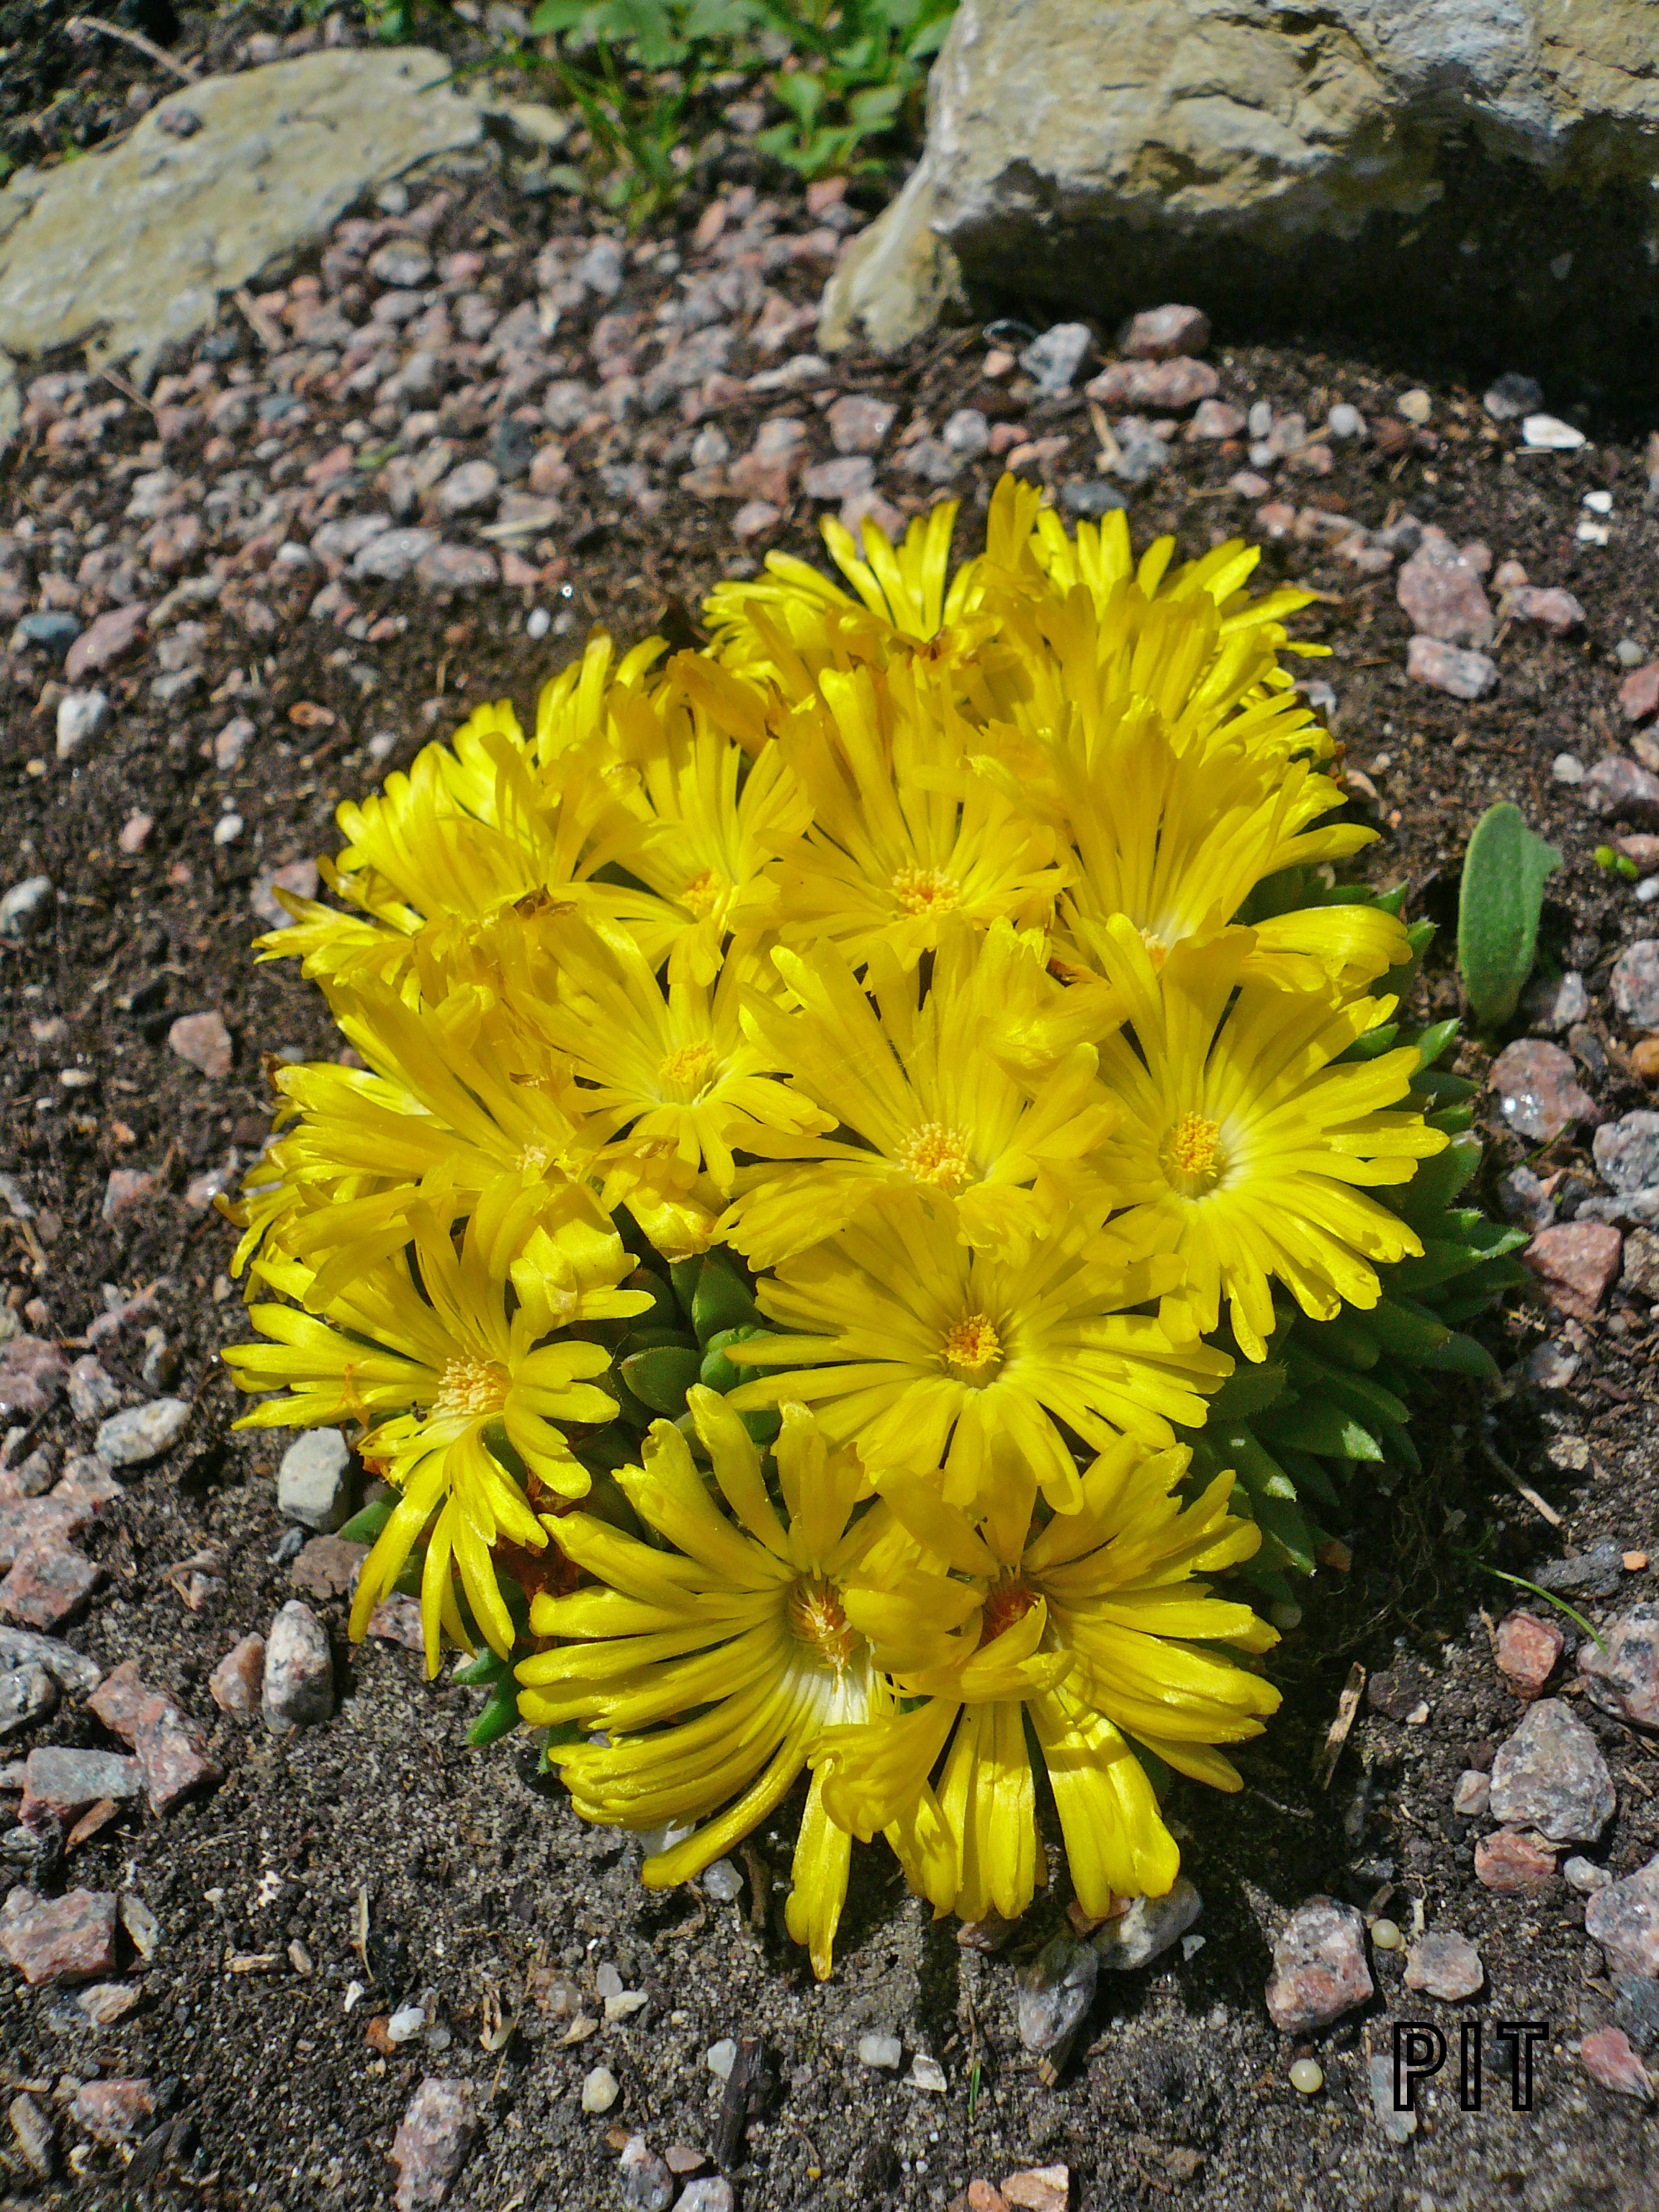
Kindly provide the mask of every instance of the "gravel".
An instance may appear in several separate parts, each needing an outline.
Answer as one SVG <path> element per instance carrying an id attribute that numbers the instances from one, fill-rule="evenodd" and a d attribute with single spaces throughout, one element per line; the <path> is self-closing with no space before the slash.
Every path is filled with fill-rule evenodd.
<path id="1" fill-rule="evenodd" d="M 283 1606 L 267 1633 L 264 1658 L 262 1709 L 266 1729 L 273 1735 L 283 1735 L 296 1728 L 322 1724 L 331 1719 L 334 1710 L 333 1665 L 326 1633 L 313 1611 L 301 1601 L 292 1600 Z"/>

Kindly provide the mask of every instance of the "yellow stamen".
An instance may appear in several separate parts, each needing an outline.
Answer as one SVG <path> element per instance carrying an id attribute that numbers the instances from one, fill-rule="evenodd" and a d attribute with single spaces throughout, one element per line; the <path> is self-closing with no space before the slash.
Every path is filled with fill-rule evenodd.
<path id="1" fill-rule="evenodd" d="M 658 1082 L 665 1097 L 684 1104 L 694 1102 L 706 1087 L 717 1063 L 714 1048 L 704 1040 L 684 1045 L 661 1060 L 658 1072 Z"/>
<path id="2" fill-rule="evenodd" d="M 470 1355 L 451 1361 L 443 1372 L 433 1411 L 438 1416 L 461 1414 L 474 1418 L 485 1417 L 501 1411 L 509 1389 L 509 1376 L 500 1364 Z"/>
<path id="3" fill-rule="evenodd" d="M 836 1589 L 820 1578 L 803 1577 L 793 1585 L 786 1602 L 788 1631 L 797 1641 L 807 1646 L 817 1658 L 840 1674 L 850 1663 L 859 1638 L 848 1624 Z"/>
<path id="4" fill-rule="evenodd" d="M 1154 974 L 1160 973 L 1168 956 L 1168 948 L 1158 936 L 1143 927 L 1139 933 Z"/>
<path id="5" fill-rule="evenodd" d="M 919 1126 L 897 1153 L 898 1163 L 913 1179 L 954 1195 L 972 1177 L 973 1169 L 965 1133 L 935 1121 Z"/>
<path id="6" fill-rule="evenodd" d="M 1174 1127 L 1164 1144 L 1161 1160 L 1171 1182 L 1187 1195 L 1199 1195 L 1214 1188 L 1225 1164 L 1219 1144 L 1219 1124 L 1190 1110 Z"/>
<path id="7" fill-rule="evenodd" d="M 728 879 L 711 868 L 706 871 L 686 884 L 680 894 L 680 901 L 698 921 L 706 918 L 722 908 L 732 887 Z"/>
<path id="8" fill-rule="evenodd" d="M 901 911 L 912 915 L 948 913 L 957 906 L 961 893 L 961 883 L 938 868 L 909 867 L 901 869 L 893 876 L 891 887 Z"/>
<path id="9" fill-rule="evenodd" d="M 989 1318 L 981 1313 L 965 1316 L 946 1335 L 941 1354 L 945 1364 L 959 1379 L 979 1385 L 990 1381 L 1003 1360 L 1003 1350 L 999 1336 Z"/>
<path id="10" fill-rule="evenodd" d="M 981 1618 L 980 1644 L 981 1648 L 1018 1622 L 1038 1601 L 1034 1593 L 1022 1583 L 1004 1581 L 988 1592 Z"/>

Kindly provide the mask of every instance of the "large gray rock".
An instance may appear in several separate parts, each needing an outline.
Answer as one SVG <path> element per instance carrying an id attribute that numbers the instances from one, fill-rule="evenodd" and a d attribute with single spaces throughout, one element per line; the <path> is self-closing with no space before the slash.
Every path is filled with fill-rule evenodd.
<path id="1" fill-rule="evenodd" d="M 162 350 L 213 319 L 219 298 L 319 239 L 360 194 L 425 159 L 475 143 L 483 128 L 478 106 L 441 84 L 448 65 L 428 49 L 384 50 L 332 50 L 178 88 L 117 145 L 46 172 L 19 171 L 0 194 L 0 349 L 24 356 L 88 340 L 94 362 L 131 358 L 134 376 L 147 384 Z M 163 130 L 161 118 L 187 108 L 201 126 L 183 137 Z M 0 387 L 0 441 L 8 433 L 6 392 Z"/>
<path id="2" fill-rule="evenodd" d="M 1659 91 L 1651 0 L 963 0 L 931 77 L 926 150 L 903 194 L 846 254 L 827 295 L 821 344 L 898 346 L 926 325 L 964 279 L 974 293 L 1065 304 L 1106 318 L 1164 299 L 1195 298 L 1236 332 L 1315 310 L 1399 337 L 1403 320 L 1455 322 L 1470 351 L 1529 361 L 1576 351 L 1582 366 L 1615 376 L 1638 323 L 1652 317 L 1649 243 L 1659 224 Z M 1645 344 L 1624 366 L 1626 383 L 1640 374 Z"/>

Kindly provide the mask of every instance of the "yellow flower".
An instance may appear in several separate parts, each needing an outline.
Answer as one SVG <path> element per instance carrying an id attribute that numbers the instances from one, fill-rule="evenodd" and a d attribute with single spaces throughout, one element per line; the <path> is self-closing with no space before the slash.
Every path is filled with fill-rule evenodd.
<path id="1" fill-rule="evenodd" d="M 1212 1647 L 1226 1644 L 1257 1654 L 1278 1638 L 1246 1606 L 1214 1597 L 1194 1576 L 1234 1565 L 1255 1551 L 1260 1531 L 1227 1511 L 1233 1477 L 1224 1474 L 1188 1507 L 1171 1494 L 1188 1463 L 1181 1449 L 1149 1459 L 1127 1437 L 1097 1457 L 1083 1476 L 1078 1510 L 1033 1521 L 1034 1482 L 1015 1454 L 1000 1456 L 989 1510 L 979 1522 L 941 1500 L 933 1482 L 909 1474 L 878 1478 L 878 1491 L 916 1547 L 906 1570 L 877 1585 L 855 1577 L 846 1608 L 913 1710 L 826 1732 L 813 1755 L 830 1814 L 860 1836 L 895 1829 L 911 1881 L 942 1911 L 1017 1917 L 1030 1905 L 1039 1864 L 1028 1723 L 1048 1772 L 1079 1902 L 1086 1914 L 1105 1917 L 1115 1895 L 1166 1893 L 1179 1869 L 1179 1855 L 1129 1738 L 1186 1774 L 1227 1790 L 1240 1787 L 1238 1774 L 1215 1747 L 1254 1737 L 1279 1702 L 1276 1690 Z"/>
<path id="2" fill-rule="evenodd" d="M 460 985 L 439 1003 L 418 1007 L 366 976 L 352 990 L 336 990 L 337 1018 L 343 1031 L 369 1066 L 362 1069 L 303 1063 L 277 1070 L 273 1082 L 295 1116 L 252 1173 L 262 1181 L 275 1169 L 289 1199 L 278 1218 L 268 1194 L 238 1255 L 239 1265 L 261 1240 L 316 1270 L 313 1297 L 322 1302 L 406 1242 L 404 1211 L 411 1187 L 435 1176 L 456 1194 L 471 1197 L 502 1178 L 568 1191 L 585 1186 L 606 1135 L 568 1112 L 564 1067 L 532 1026 L 513 1019 L 483 985 Z"/>
<path id="3" fill-rule="evenodd" d="M 739 1017 L 744 994 L 764 979 L 752 954 L 729 957 L 712 987 L 684 977 L 662 987 L 635 945 L 619 930 L 600 926 L 567 939 L 561 979 L 562 1004 L 541 1009 L 547 1042 L 566 1056 L 577 1080 L 569 1103 L 609 1132 L 628 1133 L 618 1157 L 659 1158 L 684 1186 L 703 1167 L 722 1192 L 732 1186 L 734 1147 L 764 1156 L 776 1133 L 789 1139 L 830 1127 L 826 1115 L 774 1078 L 775 1056 L 744 1034 Z"/>
<path id="4" fill-rule="evenodd" d="M 410 939 L 432 921 L 478 922 L 523 902 L 543 902 L 550 893 L 574 910 L 620 922 L 635 932 L 653 958 L 678 935 L 684 921 L 647 890 L 609 879 L 643 834 L 618 765 L 623 737 L 640 747 L 640 727 L 660 723 L 658 701 L 643 688 L 660 642 L 637 650 L 613 670 L 610 640 L 592 640 L 582 662 L 544 691 L 537 739 L 527 741 L 507 702 L 479 708 L 449 741 L 424 746 L 406 774 L 389 775 L 381 793 L 336 810 L 347 844 L 332 862 L 320 862 L 325 883 L 361 915 L 349 915 L 307 902 L 297 926 L 258 940 L 264 957 L 301 957 L 307 976 L 353 975 L 367 967 L 394 981 L 404 971 Z"/>
<path id="5" fill-rule="evenodd" d="M 848 658 L 884 663 L 890 653 L 930 645 L 969 611 L 975 585 L 975 562 L 965 563 L 950 575 L 950 550 L 958 503 L 945 500 L 911 523 L 898 548 L 867 518 L 861 528 L 863 558 L 849 532 L 832 518 L 819 526 L 830 557 L 852 588 L 851 594 L 805 562 L 778 551 L 768 555 L 764 580 L 718 584 L 704 603 L 714 654 L 730 667 L 774 682 L 816 674 L 832 662 L 845 666 Z"/>
<path id="6" fill-rule="evenodd" d="M 719 970 L 726 939 L 769 926 L 777 899 L 777 885 L 764 871 L 781 849 L 807 825 L 811 811 L 777 747 L 768 743 L 754 757 L 686 691 L 665 700 L 660 713 L 624 733 L 620 744 L 641 833 L 626 862 L 630 871 L 680 918 L 670 955 L 669 980 L 709 983 Z"/>
<path id="7" fill-rule="evenodd" d="M 370 1270 L 316 1316 L 295 1304 L 253 1304 L 249 1318 L 270 1342 L 238 1346 L 222 1355 L 244 1391 L 286 1390 L 245 1415 L 239 1427 L 308 1427 L 349 1420 L 368 1425 L 357 1447 L 403 1495 L 361 1571 L 350 1620 L 355 1639 L 427 1530 L 422 1598 L 428 1674 L 437 1672 L 441 1630 L 471 1649 L 452 1587 L 452 1560 L 478 1627 L 498 1656 L 509 1656 L 514 1634 L 489 1556 L 498 1539 L 540 1551 L 548 1539 L 521 1486 L 531 1481 L 566 1498 L 586 1494 L 590 1480 L 558 1424 L 603 1424 L 616 1415 L 616 1401 L 592 1383 L 611 1364 L 603 1346 L 582 1340 L 546 1341 L 573 1318 L 637 1314 L 650 1306 L 649 1294 L 615 1288 L 633 1262 L 613 1235 L 606 1286 L 573 1295 L 544 1192 L 492 1187 L 477 1202 L 456 1246 L 453 1205 L 416 1199 L 407 1208 L 410 1250 Z M 252 1273 L 289 1299 L 305 1300 L 312 1277 L 299 1263 L 275 1258 L 256 1261 Z"/>
<path id="8" fill-rule="evenodd" d="M 846 1224 L 862 1206 L 892 1191 L 912 1191 L 952 1211 L 963 1241 L 1020 1259 L 1074 1208 L 1105 1213 L 1111 1196 L 1083 1164 L 1116 1118 L 1095 1079 L 1096 1054 L 1080 1045 L 1040 1083 L 1033 1103 L 988 1050 L 988 1042 L 1024 1007 L 1055 995 L 1029 944 L 1001 923 L 983 937 L 960 923 L 944 930 L 926 989 L 886 945 L 873 948 L 866 981 L 874 1006 L 842 956 L 828 947 L 800 957 L 781 949 L 773 957 L 797 1005 L 793 1012 L 760 1000 L 748 1008 L 747 1021 L 803 1091 L 870 1149 L 834 1139 L 803 1139 L 799 1167 L 770 1162 L 739 1171 L 739 1197 L 720 1221 L 720 1234 L 757 1267 L 771 1267 Z"/>
<path id="9" fill-rule="evenodd" d="M 959 1243 L 951 1216 L 910 1194 L 898 1194 L 759 1281 L 756 1295 L 764 1315 L 793 1333 L 732 1346 L 729 1358 L 784 1370 L 742 1385 L 729 1401 L 739 1411 L 795 1400 L 817 1407 L 825 1430 L 836 1443 L 855 1443 L 870 1468 L 944 1468 L 945 1495 L 963 1505 L 981 1497 L 992 1474 L 992 1452 L 1006 1445 L 1022 1453 L 1056 1511 L 1075 1511 L 1081 1494 L 1073 1453 L 1060 1424 L 1098 1450 L 1123 1431 L 1157 1448 L 1172 1443 L 1171 1422 L 1196 1426 L 1204 1419 L 1204 1396 L 1230 1372 L 1230 1362 L 1204 1345 L 1173 1343 L 1156 1318 L 1130 1310 L 1176 1285 L 1180 1269 L 1167 1257 L 1139 1257 L 1085 1220 L 1041 1243 L 1018 1264 Z"/>
<path id="10" fill-rule="evenodd" d="M 1116 1036 L 1101 1044 L 1101 1075 L 1124 1109 L 1109 1146 L 1109 1172 L 1139 1203 L 1113 1225 L 1129 1236 L 1140 1229 L 1177 1254 L 1185 1279 L 1164 1310 L 1184 1305 L 1197 1332 L 1213 1331 L 1224 1294 L 1236 1340 L 1249 1358 L 1261 1360 L 1275 1322 L 1270 1282 L 1276 1277 L 1314 1319 L 1332 1320 L 1346 1303 L 1369 1310 L 1381 1295 L 1376 1267 L 1421 1253 L 1420 1241 L 1400 1218 L 1354 1188 L 1400 1185 L 1449 1140 L 1414 1111 L 1388 1111 L 1404 1100 L 1420 1058 L 1411 1046 L 1343 1065 L 1338 1056 L 1389 1018 L 1394 1000 L 1364 999 L 1342 1006 L 1324 993 L 1287 992 L 1248 973 L 1253 933 L 1237 929 L 1206 946 L 1174 952 L 1157 974 L 1137 932 L 1121 918 L 1101 933 L 1107 975 L 1126 1003 L 1135 1042 Z"/>
<path id="11" fill-rule="evenodd" d="M 819 680 L 821 702 L 798 714 L 779 740 L 813 810 L 812 828 L 786 848 L 773 869 L 780 886 L 779 933 L 787 943 L 835 942 L 857 966 L 883 941 L 908 966 L 937 945 L 941 929 L 958 916 L 984 928 L 995 920 L 1046 923 L 1064 878 L 1053 867 L 1054 837 L 967 762 L 973 731 L 951 705 L 942 680 L 932 672 L 895 669 L 879 681 L 867 671 L 826 672 Z"/>
<path id="12" fill-rule="evenodd" d="M 1345 797 L 1311 758 L 1331 746 L 1293 692 L 1266 682 L 1276 625 L 1249 625 L 1230 647 L 1225 620 L 1207 592 L 1172 587 L 1156 599 L 1124 576 L 1100 604 L 1079 583 L 1063 600 L 1031 593 L 1010 609 L 1000 635 L 1012 647 L 1021 684 L 986 730 L 981 771 L 1073 848 L 1076 860 L 1060 900 L 1055 949 L 1064 968 L 1087 975 L 1098 968 L 1095 936 L 1113 915 L 1127 914 L 1158 952 L 1230 924 L 1260 882 L 1282 872 L 1350 856 L 1376 836 L 1359 823 L 1321 822 Z M 1360 983 L 1408 957 L 1404 929 L 1391 915 L 1355 908 L 1334 921 L 1329 909 L 1281 917 L 1261 933 L 1259 965 L 1278 954 L 1280 977 L 1294 988 L 1313 988 L 1370 955 Z M 1247 650 L 1261 655 L 1260 665 L 1234 665 Z"/>
<path id="13" fill-rule="evenodd" d="M 887 1524 L 880 1510 L 857 1512 L 870 1490 L 854 1454 L 830 1452 L 817 1425 L 798 1407 L 787 1407 L 775 1457 L 784 1513 L 769 1498 L 759 1453 L 729 1406 L 714 1393 L 696 1387 L 688 1395 L 697 1436 L 711 1461 L 721 1510 L 678 1428 L 661 1421 L 650 1430 L 641 1468 L 620 1468 L 617 1478 L 639 1516 L 671 1548 L 641 1542 L 580 1511 L 552 1524 L 560 1546 L 599 1583 L 564 1596 L 539 1595 L 532 1601 L 531 1626 L 537 1635 L 574 1639 L 520 1663 L 520 1711 L 531 1723 L 577 1721 L 610 1741 L 550 1749 L 581 1816 L 637 1830 L 696 1821 L 696 1832 L 645 1862 L 646 1885 L 665 1887 L 694 1876 L 778 1808 L 825 1725 L 868 1719 L 890 1702 L 863 1638 L 847 1625 L 842 1590 Z M 851 1839 L 825 1817 L 815 1780 L 802 1817 L 787 1915 L 791 1936 L 809 1947 L 816 1974 L 827 1978 L 847 1881 Z"/>

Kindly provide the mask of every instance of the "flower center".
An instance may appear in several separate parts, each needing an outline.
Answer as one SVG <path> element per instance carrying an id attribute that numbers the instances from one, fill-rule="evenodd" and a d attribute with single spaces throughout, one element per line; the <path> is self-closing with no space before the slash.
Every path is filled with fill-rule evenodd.
<path id="1" fill-rule="evenodd" d="M 713 869 L 705 871 L 685 885 L 680 895 L 680 902 L 698 920 L 707 918 L 722 906 L 732 888 L 728 880 Z"/>
<path id="2" fill-rule="evenodd" d="M 792 1586 L 786 1602 L 787 1627 L 795 1640 L 807 1647 L 817 1660 L 839 1674 L 849 1664 L 857 1644 L 857 1633 L 848 1623 L 836 1588 L 819 1577 L 802 1577 Z"/>
<path id="3" fill-rule="evenodd" d="M 982 1314 L 972 1314 L 961 1320 L 945 1336 L 941 1356 L 946 1367 L 958 1379 L 980 1386 L 992 1380 L 1003 1360 L 1003 1347 L 991 1320 Z"/>
<path id="4" fill-rule="evenodd" d="M 936 1121 L 918 1126 L 897 1154 L 898 1163 L 914 1180 L 953 1194 L 972 1178 L 973 1170 L 965 1133 Z"/>
<path id="5" fill-rule="evenodd" d="M 1020 1620 L 1037 1601 L 1036 1595 L 1022 1583 L 1006 1581 L 996 1585 L 988 1594 L 981 1616 L 980 1647 L 989 1644 Z"/>
<path id="6" fill-rule="evenodd" d="M 658 1080 L 665 1099 L 684 1103 L 694 1102 L 707 1086 L 717 1064 L 714 1048 L 705 1040 L 685 1044 L 662 1060 L 658 1071 Z"/>
<path id="7" fill-rule="evenodd" d="M 1187 1196 L 1199 1196 L 1214 1188 L 1226 1164 L 1219 1145 L 1219 1124 L 1190 1110 L 1177 1121 L 1167 1138 L 1162 1153 L 1162 1163 L 1171 1183 Z"/>
<path id="8" fill-rule="evenodd" d="M 908 915 L 944 914 L 957 908 L 962 889 L 958 880 L 939 869 L 909 866 L 899 870 L 892 878 L 892 890 L 900 909 Z"/>
<path id="9" fill-rule="evenodd" d="M 433 1411 L 440 1416 L 460 1414 L 473 1418 L 484 1418 L 501 1411 L 509 1389 L 509 1377 L 501 1365 L 471 1355 L 453 1360 L 444 1369 Z"/>

